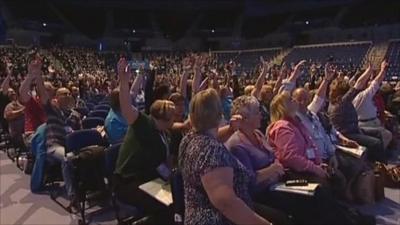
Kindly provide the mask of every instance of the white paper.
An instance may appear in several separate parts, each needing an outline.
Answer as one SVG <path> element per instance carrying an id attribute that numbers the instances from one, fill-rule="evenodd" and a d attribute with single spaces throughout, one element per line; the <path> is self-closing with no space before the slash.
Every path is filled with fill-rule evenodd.
<path id="1" fill-rule="evenodd" d="M 139 186 L 139 190 L 140 189 L 159 201 L 160 202 L 167 206 L 171 205 L 173 203 L 171 189 L 170 185 L 165 182 L 161 179 L 158 178 L 156 179 L 146 183 Z"/>
<path id="2" fill-rule="evenodd" d="M 271 188 L 272 191 L 280 191 L 299 194 L 305 195 L 312 196 L 316 193 L 315 192 L 316 188 L 320 185 L 317 183 L 308 183 L 308 185 L 306 186 L 286 186 L 286 184 L 284 183 L 280 183 L 273 185 Z"/>
<path id="3" fill-rule="evenodd" d="M 358 158 L 361 158 L 364 153 L 366 150 L 367 149 L 363 146 L 359 146 L 358 148 L 352 148 L 339 145 L 336 145 L 336 147 L 344 152 L 352 155 Z"/>

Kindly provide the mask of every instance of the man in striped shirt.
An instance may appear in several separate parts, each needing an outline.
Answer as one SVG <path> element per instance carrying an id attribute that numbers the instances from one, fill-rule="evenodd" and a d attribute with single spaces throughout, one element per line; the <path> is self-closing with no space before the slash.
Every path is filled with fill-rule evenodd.
<path id="1" fill-rule="evenodd" d="M 36 59 L 31 62 L 30 66 L 32 74 L 35 78 L 38 91 L 41 97 L 40 99 L 47 115 L 46 139 L 47 155 L 49 159 L 52 159 L 60 162 L 62 167 L 62 172 L 66 190 L 71 202 L 71 206 L 75 207 L 79 205 L 75 197 L 75 191 L 72 182 L 72 167 L 69 154 L 66 154 L 65 149 L 65 138 L 67 134 L 73 131 L 73 129 L 80 129 L 81 126 L 80 115 L 71 109 L 76 105 L 69 89 L 63 87 L 58 89 L 54 97 L 48 95 L 42 78 L 40 69 L 41 67 L 41 63 L 40 59 Z"/>

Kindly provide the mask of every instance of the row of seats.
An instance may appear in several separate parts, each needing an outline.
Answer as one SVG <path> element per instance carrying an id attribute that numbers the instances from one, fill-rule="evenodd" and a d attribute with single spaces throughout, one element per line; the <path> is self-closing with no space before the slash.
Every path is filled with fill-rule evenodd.
<path id="1" fill-rule="evenodd" d="M 400 71 L 400 41 L 396 41 L 398 42 L 391 42 L 387 51 L 385 59 L 386 58 L 387 59 L 389 63 L 389 66 L 386 77 L 387 76 L 391 81 L 393 76 L 398 78 L 392 80 L 398 80 L 399 75 Z"/>
<path id="2" fill-rule="evenodd" d="M 250 52 L 246 51 L 242 51 L 226 52 L 216 53 L 218 58 L 218 62 L 221 63 L 227 63 L 231 60 L 233 60 L 241 64 L 237 68 L 237 73 L 241 74 L 242 73 L 244 72 L 248 74 L 252 73 L 253 71 L 252 70 L 258 65 L 256 64 L 260 62 L 260 59 L 261 55 L 264 59 L 264 60 L 268 61 L 272 59 L 276 56 L 278 55 L 281 50 L 279 49 L 273 49 L 269 50 L 263 50 Z"/>
<path id="3" fill-rule="evenodd" d="M 0 149 L 6 152 L 8 157 L 17 164 L 15 165 L 28 174 L 34 174 L 36 170 L 40 170 L 35 164 L 43 158 L 43 173 L 39 173 L 41 177 L 31 176 L 31 188 L 34 192 L 39 191 L 48 190 L 51 199 L 68 211 L 71 211 L 68 207 L 63 205 L 58 199 L 59 195 L 59 184 L 63 181 L 61 173 L 61 166 L 57 163 L 51 160 L 46 157 L 45 140 L 45 136 L 46 124 L 42 124 L 37 130 L 34 136 L 34 139 L 41 135 L 43 151 L 38 150 L 37 141 L 32 139 L 32 149 L 23 148 L 20 146 L 25 146 L 22 140 L 11 140 L 7 130 L 0 128 L 0 143 L 3 143 Z M 75 131 L 66 136 L 66 155 L 72 151 L 78 160 L 80 153 L 85 147 L 94 146 L 100 146 L 104 151 L 104 155 L 118 155 L 118 151 L 120 144 L 110 146 L 107 141 L 107 137 L 103 137 L 95 128 L 104 125 L 104 121 L 110 109 L 109 101 L 107 100 L 98 102 L 98 98 L 93 98 L 85 103 L 87 107 L 75 109 L 83 116 L 83 129 Z M 83 185 L 87 179 L 79 179 L 81 171 L 78 169 L 83 166 L 76 164 L 74 167 L 76 178 L 75 182 L 78 186 L 80 198 L 80 211 L 81 217 L 80 224 L 87 224 L 85 215 L 87 209 L 86 204 L 88 200 L 86 197 L 89 191 L 95 191 L 96 187 Z M 116 156 L 111 161 L 108 156 L 103 159 L 102 167 L 105 171 L 103 181 L 106 177 L 110 186 L 111 184 L 111 178 L 115 165 Z M 91 174 L 101 169 L 99 168 L 94 168 L 95 170 L 88 172 Z M 111 192 L 111 186 L 105 189 Z M 38 189 L 32 188 L 38 186 L 43 188 Z M 31 163 L 31 169 L 27 169 Z M 79 163 L 79 160 L 74 161 Z"/>
<path id="4" fill-rule="evenodd" d="M 331 61 L 343 69 L 351 71 L 351 70 L 359 68 L 362 64 L 365 57 L 369 49 L 373 45 L 370 43 L 358 43 L 356 44 L 352 44 L 332 45 L 322 46 L 300 47 L 296 47 L 283 59 L 287 64 L 296 63 L 303 59 L 305 59 L 311 62 L 320 63 L 324 65 L 326 62 Z"/>
<path id="5" fill-rule="evenodd" d="M 74 156 L 72 161 L 74 174 L 74 183 L 76 186 L 76 192 L 79 197 L 79 213 L 81 218 L 78 224 L 87 224 L 91 221 L 87 217 L 87 210 L 95 206 L 89 197 L 91 193 L 99 192 L 103 192 L 115 214 L 115 217 L 119 224 L 141 223 L 147 219 L 146 215 L 140 214 L 140 204 L 133 210 L 132 206 L 124 204 L 124 200 L 118 198 L 114 191 L 113 182 L 113 174 L 118 156 L 121 143 L 110 145 L 107 140 L 107 136 L 102 136 L 95 128 L 104 124 L 104 120 L 110 107 L 108 101 L 98 102 L 93 104 L 97 105 L 90 110 L 89 107 L 85 110 L 89 111 L 83 121 L 83 129 L 75 131 L 66 136 L 66 156 L 72 152 Z M 50 190 L 50 198 L 70 213 L 71 209 L 64 205 L 59 200 L 58 188 L 62 179 L 60 168 L 62 167 L 53 161 L 46 159 L 44 172 L 46 177 L 45 184 Z M 172 176 L 173 195 L 174 203 L 179 202 L 180 204 L 174 207 L 177 209 L 176 213 L 180 218 L 177 224 L 181 224 L 184 210 L 183 201 L 183 184 L 179 174 L 175 172 L 176 175 Z M 121 208 L 130 209 L 129 216 L 123 217 L 121 212 Z M 38 130 L 45 130 L 45 123 Z M 99 210 L 105 209 L 101 205 Z M 91 210 L 90 214 L 95 212 Z"/>

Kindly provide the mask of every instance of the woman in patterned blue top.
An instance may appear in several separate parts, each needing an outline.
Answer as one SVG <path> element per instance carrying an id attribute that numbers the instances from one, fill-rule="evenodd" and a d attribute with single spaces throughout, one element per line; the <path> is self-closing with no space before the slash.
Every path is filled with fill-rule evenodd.
<path id="1" fill-rule="evenodd" d="M 251 185 L 252 175 L 217 139 L 217 131 L 222 115 L 221 103 L 218 95 L 214 89 L 210 89 L 200 92 L 194 96 L 190 105 L 190 112 L 189 116 L 194 130 L 183 138 L 182 142 L 179 149 L 179 166 L 181 170 L 184 182 L 185 208 L 185 219 L 184 224 L 189 225 L 199 224 L 210 225 L 235 224 L 258 224 L 269 225 L 271 220 L 276 224 L 288 224 L 290 223 L 286 216 L 275 210 L 267 208 L 263 206 L 254 204 L 251 199 L 249 189 Z"/>

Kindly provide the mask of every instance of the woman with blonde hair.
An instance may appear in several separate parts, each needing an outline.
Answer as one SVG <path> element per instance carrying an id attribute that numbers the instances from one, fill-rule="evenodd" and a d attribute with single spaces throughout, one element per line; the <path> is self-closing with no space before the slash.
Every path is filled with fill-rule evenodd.
<path id="1" fill-rule="evenodd" d="M 328 175 L 321 165 L 321 157 L 306 127 L 296 118 L 297 106 L 293 101 L 291 97 L 288 93 L 284 92 L 274 97 L 271 103 L 271 124 L 268 129 L 267 134 L 272 147 L 275 148 L 275 154 L 284 167 L 288 168 L 295 172 L 304 173 L 308 173 L 322 180 L 327 179 Z"/>
<path id="2" fill-rule="evenodd" d="M 275 158 L 273 149 L 269 144 L 266 137 L 259 130 L 261 118 L 260 116 L 259 103 L 255 97 L 245 96 L 239 96 L 233 103 L 232 113 L 238 115 L 242 116 L 242 123 L 240 127 L 225 144 L 229 150 L 250 172 L 253 176 L 252 187 L 251 191 L 255 202 L 280 210 L 292 216 L 294 224 L 348 224 L 341 218 L 345 217 L 339 213 L 341 209 L 329 193 L 320 189 L 311 197 L 306 197 L 299 195 L 284 192 L 270 191 L 270 187 L 283 180 L 285 171 L 279 161 Z M 285 99 L 287 95 L 281 97 Z"/>
<path id="3" fill-rule="evenodd" d="M 190 104 L 190 112 L 189 116 L 193 129 L 193 131 L 184 137 L 180 146 L 179 155 L 179 167 L 181 171 L 184 183 L 185 208 L 185 219 L 184 224 L 189 225 L 195 224 L 197 225 L 250 224 L 271 224 L 270 220 L 277 224 L 288 224 L 290 223 L 286 216 L 275 210 L 259 205 L 253 203 L 250 194 L 250 188 L 252 179 L 252 175 L 225 147 L 218 139 L 218 129 L 222 116 L 222 108 L 219 96 L 215 90 L 210 89 L 199 92 L 194 96 Z"/>

